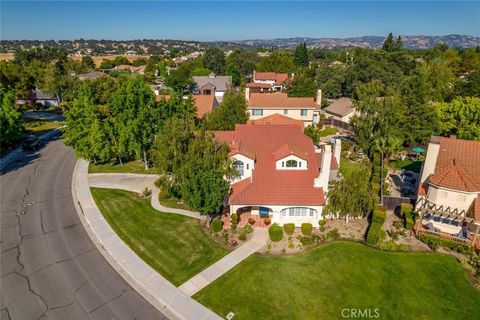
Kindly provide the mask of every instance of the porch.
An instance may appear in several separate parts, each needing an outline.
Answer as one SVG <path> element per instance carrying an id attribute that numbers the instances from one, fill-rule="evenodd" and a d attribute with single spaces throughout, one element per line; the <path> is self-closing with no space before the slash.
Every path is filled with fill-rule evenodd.
<path id="1" fill-rule="evenodd" d="M 252 213 L 252 207 L 244 207 L 246 208 L 241 208 L 237 210 L 238 220 L 237 228 L 240 228 L 244 226 L 249 223 L 249 219 L 251 218 L 255 219 L 255 223 L 252 224 L 252 227 L 257 228 L 268 228 L 272 224 L 272 220 L 273 216 L 272 212 L 268 212 L 268 214 L 264 213 L 259 213 L 257 209 Z M 231 229 L 230 214 L 230 208 L 226 207 L 222 213 L 221 218 L 223 225 L 224 229 Z M 265 224 L 265 219 L 270 218 L 270 224 Z"/>

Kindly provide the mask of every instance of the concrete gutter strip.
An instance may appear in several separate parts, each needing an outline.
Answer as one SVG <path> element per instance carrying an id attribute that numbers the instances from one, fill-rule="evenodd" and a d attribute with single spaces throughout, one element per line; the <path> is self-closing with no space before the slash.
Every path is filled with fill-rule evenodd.
<path id="1" fill-rule="evenodd" d="M 96 205 L 90 191 L 88 168 L 88 162 L 81 159 L 76 164 L 72 181 L 72 193 L 78 214 L 88 233 L 101 252 L 109 262 L 129 284 L 139 292 L 142 296 L 170 319 L 200 320 L 221 319 L 218 315 L 188 296 L 155 271 L 136 255 L 116 234 L 106 221 Z"/>

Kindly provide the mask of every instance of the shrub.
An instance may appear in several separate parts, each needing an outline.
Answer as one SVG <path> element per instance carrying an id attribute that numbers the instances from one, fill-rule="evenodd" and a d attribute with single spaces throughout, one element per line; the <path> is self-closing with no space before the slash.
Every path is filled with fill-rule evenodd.
<path id="1" fill-rule="evenodd" d="M 400 206 L 400 216 L 401 218 L 405 218 L 407 214 L 410 215 L 410 214 L 413 210 L 413 206 L 409 203 L 401 203 Z"/>
<path id="2" fill-rule="evenodd" d="M 248 219 L 249 224 L 251 225 L 255 224 L 256 220 L 255 218 L 251 217 Z"/>
<path id="3" fill-rule="evenodd" d="M 303 223 L 301 226 L 301 230 L 303 235 L 310 236 L 312 232 L 313 227 L 311 223 Z"/>
<path id="4" fill-rule="evenodd" d="M 374 209 L 372 217 L 372 223 L 376 223 L 383 224 L 385 220 L 386 216 L 386 208 L 381 206 L 379 206 Z"/>
<path id="5" fill-rule="evenodd" d="M 248 233 L 246 234 L 253 232 L 253 228 L 250 224 L 246 224 L 243 228 L 243 232 Z"/>
<path id="6" fill-rule="evenodd" d="M 382 228 L 382 224 L 372 223 L 367 234 L 367 243 L 374 245 L 378 244 L 381 240 L 385 239 L 386 235 L 385 231 Z"/>
<path id="7" fill-rule="evenodd" d="M 378 244 L 379 247 L 384 250 L 389 251 L 408 251 L 408 246 L 404 244 L 397 244 L 394 240 L 390 240 L 388 241 L 380 241 Z"/>
<path id="8" fill-rule="evenodd" d="M 292 223 L 287 223 L 286 225 L 285 223 L 283 227 L 287 235 L 292 235 L 295 229 L 295 225 Z"/>
<path id="9" fill-rule="evenodd" d="M 244 241 L 246 240 L 247 236 L 245 232 L 243 232 L 245 231 L 241 232 L 239 236 L 239 240 Z"/>
<path id="10" fill-rule="evenodd" d="M 232 247 L 236 247 L 238 244 L 238 242 L 234 239 L 233 239 L 229 241 L 228 244 L 228 245 Z"/>
<path id="11" fill-rule="evenodd" d="M 231 223 L 237 223 L 238 221 L 238 215 L 235 213 L 234 213 L 230 215 L 230 219 Z"/>
<path id="12" fill-rule="evenodd" d="M 459 242 L 453 240 L 442 238 L 434 235 L 422 233 L 418 235 L 417 234 L 417 238 L 429 246 L 432 250 L 436 250 L 438 247 L 442 247 L 447 248 L 460 253 L 469 255 L 473 253 L 473 247 L 465 243 Z"/>
<path id="13" fill-rule="evenodd" d="M 271 219 L 269 218 L 265 218 L 264 221 L 265 225 L 269 225 L 271 223 Z"/>
<path id="14" fill-rule="evenodd" d="M 325 220 L 319 220 L 318 222 L 319 226 L 324 226 L 325 225 L 327 221 Z"/>
<path id="15" fill-rule="evenodd" d="M 270 240 L 274 242 L 278 242 L 282 240 L 283 236 L 283 228 L 276 224 L 273 224 L 273 225 L 269 227 L 269 234 Z"/>
<path id="16" fill-rule="evenodd" d="M 317 244 L 320 242 L 321 238 L 320 236 L 316 235 L 312 235 L 312 241 Z"/>
<path id="17" fill-rule="evenodd" d="M 336 228 L 332 230 L 327 233 L 327 237 L 331 238 L 333 240 L 337 240 L 341 237 L 340 236 L 339 232 L 337 228 Z"/>
<path id="18" fill-rule="evenodd" d="M 152 193 L 151 189 L 150 191 L 146 186 L 144 190 L 142 193 L 143 196 L 145 197 L 149 197 Z"/>
<path id="19" fill-rule="evenodd" d="M 407 213 L 405 217 L 405 228 L 408 230 L 413 230 L 415 223 L 415 222 L 414 218 L 413 218 L 411 213 Z"/>
<path id="20" fill-rule="evenodd" d="M 313 240 L 312 237 L 308 236 L 303 236 L 299 239 L 303 246 L 309 245 L 312 245 L 313 244 Z"/>
<path id="21" fill-rule="evenodd" d="M 212 233 L 216 233 L 220 232 L 223 228 L 223 222 L 219 219 L 214 219 L 211 223 L 210 227 L 212 232 Z"/>

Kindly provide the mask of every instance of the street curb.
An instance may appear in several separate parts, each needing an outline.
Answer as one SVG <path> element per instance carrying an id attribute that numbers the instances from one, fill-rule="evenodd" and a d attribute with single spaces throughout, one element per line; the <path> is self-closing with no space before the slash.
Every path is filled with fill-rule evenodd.
<path id="1" fill-rule="evenodd" d="M 88 181 L 88 161 L 79 158 L 75 166 L 72 179 L 72 195 L 77 213 L 85 229 L 99 251 L 118 273 L 142 296 L 157 309 L 170 319 L 199 320 L 222 319 L 218 315 L 185 294 L 149 266 L 132 251 L 116 234 L 101 214 L 92 197 Z"/>

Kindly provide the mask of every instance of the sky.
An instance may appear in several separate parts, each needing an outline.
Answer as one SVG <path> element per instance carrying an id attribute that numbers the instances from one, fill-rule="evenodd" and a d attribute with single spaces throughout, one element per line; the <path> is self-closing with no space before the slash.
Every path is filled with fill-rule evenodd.
<path id="1" fill-rule="evenodd" d="M 55 2 L 37 1 L 2 1 L 0 3 L 0 38 L 4 40 L 39 40 L 106 39 L 119 40 L 142 39 L 170 39 L 206 41 L 223 40 L 265 39 L 291 37 L 319 37 L 340 38 L 369 35 L 385 36 L 390 32 L 403 35 L 434 35 L 463 34 L 480 36 L 480 2 L 443 1 L 439 2 L 433 1 L 420 2 L 410 1 L 305 1 L 123 1 L 59 1 Z"/>

